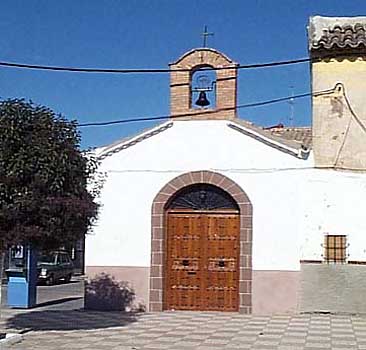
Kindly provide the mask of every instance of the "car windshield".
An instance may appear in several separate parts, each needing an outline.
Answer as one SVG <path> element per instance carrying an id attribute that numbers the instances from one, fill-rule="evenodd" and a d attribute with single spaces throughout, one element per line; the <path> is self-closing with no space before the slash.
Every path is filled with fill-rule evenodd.
<path id="1" fill-rule="evenodd" d="M 56 262 L 56 255 L 50 254 L 51 255 L 46 255 L 42 256 L 39 260 L 40 263 L 46 263 L 55 264 Z"/>

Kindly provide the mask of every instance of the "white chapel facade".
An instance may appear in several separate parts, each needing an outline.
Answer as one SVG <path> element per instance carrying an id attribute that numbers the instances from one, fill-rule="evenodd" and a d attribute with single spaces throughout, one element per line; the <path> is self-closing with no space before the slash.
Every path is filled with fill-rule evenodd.
<path id="1" fill-rule="evenodd" d="M 86 272 L 91 278 L 95 273 L 105 272 L 130 283 L 136 292 L 138 302 L 145 303 L 150 311 L 177 310 L 209 310 L 264 314 L 340 308 L 366 310 L 366 305 L 361 306 L 356 292 L 342 305 L 326 304 L 330 297 L 344 292 L 341 285 L 334 290 L 324 290 L 341 276 L 346 277 L 351 284 L 362 286 L 366 280 L 366 225 L 363 214 L 366 203 L 366 174 L 360 169 L 347 171 L 319 165 L 322 159 L 321 148 L 317 148 L 315 161 L 312 135 L 318 138 L 314 145 L 320 145 L 318 132 L 307 128 L 261 128 L 239 118 L 236 113 L 237 95 L 237 63 L 214 49 L 200 48 L 188 52 L 171 65 L 171 119 L 147 131 L 95 151 L 101 162 L 100 171 L 107 175 L 100 199 L 102 205 L 98 222 L 86 239 Z M 328 92 L 313 99 L 315 113 L 327 113 L 327 128 L 332 126 L 331 112 L 335 102 L 342 102 L 348 87 L 343 84 L 340 91 L 336 75 L 333 81 L 329 78 Z M 201 68 L 215 68 L 214 81 L 205 87 L 195 83 L 206 71 Z M 316 67 L 312 74 L 321 74 L 321 67 Z M 346 152 L 352 146 L 351 142 L 343 146 Z M 329 273 L 335 274 L 335 280 L 328 280 Z M 350 114 L 344 102 L 344 116 Z M 316 124 L 321 124 L 321 118 L 317 115 Z M 325 21 L 322 26 L 334 25 Z M 317 283 L 325 289 L 319 291 Z M 346 164 L 342 154 L 339 159 Z M 358 167 L 363 162 L 357 159 Z"/>

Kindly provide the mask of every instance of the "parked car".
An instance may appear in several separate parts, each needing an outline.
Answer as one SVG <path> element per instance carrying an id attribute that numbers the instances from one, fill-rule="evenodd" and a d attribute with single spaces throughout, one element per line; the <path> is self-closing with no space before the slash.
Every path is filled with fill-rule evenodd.
<path id="1" fill-rule="evenodd" d="M 37 266 L 38 268 L 38 282 L 44 282 L 48 285 L 52 285 L 57 281 L 62 279 L 66 282 L 70 282 L 73 272 L 73 264 L 67 252 L 63 251 L 54 251 L 40 256 Z"/>

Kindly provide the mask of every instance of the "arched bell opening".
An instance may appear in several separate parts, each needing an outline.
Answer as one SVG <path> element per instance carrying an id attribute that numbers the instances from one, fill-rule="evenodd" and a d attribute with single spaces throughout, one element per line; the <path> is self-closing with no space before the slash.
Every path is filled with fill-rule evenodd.
<path id="1" fill-rule="evenodd" d="M 205 70 L 201 70 L 201 68 L 214 68 L 208 64 L 196 66 L 192 71 L 190 77 L 190 107 L 194 109 L 201 109 L 208 108 L 212 109 L 216 108 L 216 71 L 211 69 Z"/>

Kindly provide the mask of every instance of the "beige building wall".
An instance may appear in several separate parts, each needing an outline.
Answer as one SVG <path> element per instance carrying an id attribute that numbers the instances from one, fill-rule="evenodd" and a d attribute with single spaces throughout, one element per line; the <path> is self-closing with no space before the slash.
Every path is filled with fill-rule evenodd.
<path id="1" fill-rule="evenodd" d="M 361 171 L 366 171 L 366 100 L 365 96 L 366 86 L 366 17 L 334 17 L 314 16 L 310 18 L 308 29 L 309 49 L 311 60 L 312 79 L 313 135 L 313 143 L 315 166 L 319 168 L 331 168 Z"/>
<path id="2" fill-rule="evenodd" d="M 357 55 L 352 57 L 332 59 L 325 59 L 312 63 L 312 89 L 314 93 L 334 88 L 334 92 L 315 95 L 312 102 L 313 112 L 313 143 L 315 162 L 316 167 L 331 167 L 358 170 L 366 170 L 366 71 L 366 55 Z"/>

